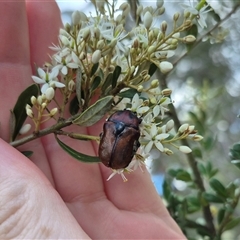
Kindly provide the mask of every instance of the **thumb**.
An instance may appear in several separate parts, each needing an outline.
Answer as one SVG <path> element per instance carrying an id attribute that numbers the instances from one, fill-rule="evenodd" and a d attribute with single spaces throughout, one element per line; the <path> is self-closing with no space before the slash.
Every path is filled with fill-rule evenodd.
<path id="1" fill-rule="evenodd" d="M 90 239 L 81 228 L 64 203 L 61 198 L 41 171 L 29 160 L 19 152 L 1 139 L 0 140 L 0 196 L 0 239 L 14 239 L 18 238 L 27 239 L 56 239 L 60 238 L 77 239 Z"/>

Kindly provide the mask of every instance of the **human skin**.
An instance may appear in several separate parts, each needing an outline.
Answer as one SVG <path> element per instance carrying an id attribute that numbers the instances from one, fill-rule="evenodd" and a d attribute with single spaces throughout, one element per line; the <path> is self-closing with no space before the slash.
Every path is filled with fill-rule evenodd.
<path id="1" fill-rule="evenodd" d="M 59 10 L 55 2 L 51 1 L 34 1 L 30 2 L 18 1 L 2 1 L 0 5 L 0 78 L 1 83 L 0 90 L 0 138 L 0 239 L 90 239 L 186 239 L 179 228 L 169 214 L 155 190 L 147 170 L 143 174 L 139 169 L 127 176 L 128 182 L 124 183 L 119 175 L 109 181 L 105 181 L 112 171 L 101 164 L 88 164 L 79 162 L 72 158 L 60 149 L 53 136 L 49 135 L 21 146 L 20 150 L 30 150 L 34 152 L 30 160 L 8 144 L 9 138 L 9 125 L 10 111 L 13 107 L 20 93 L 32 83 L 31 75 L 35 72 L 35 64 L 40 67 L 48 59 L 49 47 L 53 42 L 57 43 L 58 30 L 61 25 Z M 64 141 L 72 147 L 89 155 L 97 155 L 97 145 L 90 142 L 79 142 L 68 138 Z M 95 135 L 101 131 L 103 121 L 90 128 L 81 128 L 72 126 L 68 129 L 72 131 Z M 52 122 L 48 122 L 42 127 L 47 127 Z"/>

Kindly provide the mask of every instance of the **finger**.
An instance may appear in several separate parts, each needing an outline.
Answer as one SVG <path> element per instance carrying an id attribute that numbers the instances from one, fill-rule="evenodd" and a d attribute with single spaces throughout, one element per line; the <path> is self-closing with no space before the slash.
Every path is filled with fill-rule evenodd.
<path id="1" fill-rule="evenodd" d="M 45 62 L 50 61 L 49 54 L 51 52 L 49 48 L 53 43 L 57 44 L 58 40 L 59 29 L 62 25 L 59 8 L 54 0 L 47 1 L 30 1 L 26 2 L 27 13 L 29 29 L 30 46 L 31 54 L 31 62 L 34 73 L 35 71 L 35 66 L 41 67 Z"/>
<path id="2" fill-rule="evenodd" d="M 49 182 L 37 167 L 16 150 L 0 139 L 0 190 L 1 194 L 0 209 L 0 239 L 15 239 L 19 238 L 30 239 L 62 239 L 66 238 L 71 239 L 88 239 L 88 237 L 79 226 L 75 219 L 70 213 L 67 207 Z"/>
<path id="3" fill-rule="evenodd" d="M 0 43 L 0 72 L 1 80 L 0 94 L 1 98 L 0 105 L 1 112 L 0 116 L 1 128 L 1 137 L 6 140 L 9 140 L 9 127 L 10 109 L 12 109 L 15 103 L 20 92 L 26 88 L 30 81 L 30 76 L 31 70 L 29 66 L 29 58 L 30 54 L 28 46 L 29 46 L 28 35 L 27 21 L 25 7 L 25 2 L 20 2 L 2 1 L 0 9 Z"/>

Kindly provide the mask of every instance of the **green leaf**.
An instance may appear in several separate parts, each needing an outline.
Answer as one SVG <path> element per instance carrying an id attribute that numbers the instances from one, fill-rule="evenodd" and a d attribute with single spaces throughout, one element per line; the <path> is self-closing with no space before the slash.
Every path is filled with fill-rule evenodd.
<path id="1" fill-rule="evenodd" d="M 107 96 L 105 97 L 100 99 L 83 112 L 80 116 L 73 121 L 73 123 L 82 126 L 91 126 L 100 120 L 111 108 L 112 103 L 113 101 L 113 97 L 111 96 Z"/>
<path id="2" fill-rule="evenodd" d="M 101 162 L 99 158 L 98 157 L 86 155 L 82 153 L 78 152 L 67 145 L 65 144 L 56 137 L 58 136 L 55 136 L 57 141 L 61 148 L 74 158 L 82 162 L 91 163 L 97 163 Z"/>
<path id="3" fill-rule="evenodd" d="M 98 68 L 99 64 L 100 63 L 95 63 L 92 68 L 91 71 L 90 77 L 92 77 L 96 72 Z"/>
<path id="4" fill-rule="evenodd" d="M 234 160 L 240 160 L 240 143 L 235 143 L 237 144 L 234 144 L 232 148 L 230 150 L 229 154 L 231 159 Z"/>
<path id="5" fill-rule="evenodd" d="M 198 163 L 198 168 L 201 174 L 205 176 L 207 175 L 207 171 L 204 164 L 202 163 Z"/>
<path id="6" fill-rule="evenodd" d="M 117 84 L 117 81 L 121 73 L 121 67 L 120 66 L 116 66 L 116 67 L 113 73 L 112 84 L 112 88 L 115 88 Z"/>
<path id="7" fill-rule="evenodd" d="M 209 183 L 212 189 L 220 196 L 224 198 L 227 198 L 228 196 L 227 190 L 226 189 L 220 181 L 214 178 L 215 179 L 211 179 Z"/>
<path id="8" fill-rule="evenodd" d="M 81 89 L 82 73 L 81 68 L 78 68 L 76 72 L 76 94 L 78 101 L 78 105 L 80 108 L 81 104 Z"/>
<path id="9" fill-rule="evenodd" d="M 182 180 L 183 181 L 188 182 L 192 181 L 191 175 L 186 171 L 182 170 L 178 171 L 178 172 L 176 176 L 177 181 L 178 180 Z"/>
<path id="10" fill-rule="evenodd" d="M 122 97 L 123 98 L 128 98 L 132 99 L 135 94 L 139 92 L 135 89 L 129 89 L 125 91 L 119 93 L 118 96 Z"/>
<path id="11" fill-rule="evenodd" d="M 34 151 L 22 151 L 21 153 L 27 157 L 28 157 L 32 156 L 33 152 Z"/>
<path id="12" fill-rule="evenodd" d="M 113 77 L 113 73 L 110 73 L 105 80 L 103 84 L 101 89 L 103 90 L 101 91 L 105 93 L 108 88 L 112 85 Z"/>
<path id="13" fill-rule="evenodd" d="M 240 217 L 236 218 L 235 218 L 231 220 L 225 225 L 224 230 L 224 231 L 229 230 L 237 226 L 240 222 Z"/>
<path id="14" fill-rule="evenodd" d="M 220 197 L 210 193 L 203 193 L 203 195 L 202 195 L 204 199 L 208 202 L 219 203 L 224 203 L 225 201 Z"/>
<path id="15" fill-rule="evenodd" d="M 218 222 L 218 224 L 221 224 L 223 219 L 224 219 L 225 214 L 226 210 L 224 208 L 220 208 L 222 209 L 219 209 L 217 218 Z"/>
<path id="16" fill-rule="evenodd" d="M 79 103 L 76 95 L 70 102 L 69 107 L 69 111 L 71 115 L 74 115 L 78 113 L 79 109 Z"/>
<path id="17" fill-rule="evenodd" d="M 148 74 L 151 76 L 155 73 L 158 68 L 154 63 L 151 63 L 150 68 L 149 66 Z"/>
<path id="18" fill-rule="evenodd" d="M 237 167 L 240 169 L 240 160 L 231 160 L 231 164 L 232 163 Z"/>
<path id="19" fill-rule="evenodd" d="M 39 89 L 37 85 L 35 84 L 34 84 L 30 86 L 23 91 L 18 98 L 17 103 L 16 103 L 12 112 L 14 116 L 12 116 L 11 123 L 16 125 L 12 125 L 11 127 L 12 131 L 11 136 L 11 140 L 14 141 L 18 134 L 21 128 L 27 117 L 26 111 L 25 108 L 28 103 L 31 107 L 32 106 L 31 101 L 31 97 L 33 96 L 37 97 L 38 95 Z M 13 120 L 14 117 L 15 120 Z"/>
<path id="20" fill-rule="evenodd" d="M 163 195 L 166 200 L 169 201 L 171 194 L 171 187 L 169 183 L 165 180 L 163 184 Z"/>
<path id="21" fill-rule="evenodd" d="M 93 91 L 98 87 L 101 82 L 101 80 L 100 76 L 96 76 L 93 81 L 91 86 L 91 90 Z"/>
<path id="22" fill-rule="evenodd" d="M 202 152 L 200 148 L 193 148 L 192 150 L 192 154 L 193 153 L 195 157 L 202 158 Z"/>

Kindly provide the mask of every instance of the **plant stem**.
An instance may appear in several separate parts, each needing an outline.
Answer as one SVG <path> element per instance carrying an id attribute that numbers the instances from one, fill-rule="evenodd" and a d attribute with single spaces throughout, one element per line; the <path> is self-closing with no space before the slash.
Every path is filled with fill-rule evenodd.
<path id="1" fill-rule="evenodd" d="M 54 133 L 58 130 L 59 130 L 72 124 L 72 121 L 80 115 L 78 114 L 74 116 L 73 116 L 66 120 L 61 119 L 61 120 L 54 125 L 48 128 L 41 130 L 23 138 L 16 140 L 12 142 L 10 142 L 10 145 L 14 147 L 17 147 L 35 139 L 36 139 L 49 134 Z"/>

